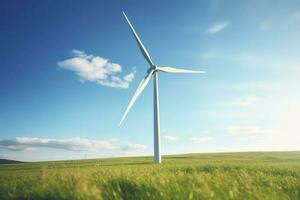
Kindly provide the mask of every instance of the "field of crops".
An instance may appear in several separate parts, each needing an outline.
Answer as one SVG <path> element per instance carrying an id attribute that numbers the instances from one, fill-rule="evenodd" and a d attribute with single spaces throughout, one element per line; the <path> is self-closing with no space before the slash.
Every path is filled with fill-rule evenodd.
<path id="1" fill-rule="evenodd" d="M 152 164 L 152 157 L 122 158 L 67 161 L 11 164 L 0 165 L 0 199 L 106 199 L 167 199 L 171 200 L 200 199 L 268 199 L 272 200 L 293 199 L 300 199 L 300 152 L 259 152 L 255 153 L 225 153 L 203 154 L 192 154 L 172 156 L 165 156 L 161 165 Z"/>

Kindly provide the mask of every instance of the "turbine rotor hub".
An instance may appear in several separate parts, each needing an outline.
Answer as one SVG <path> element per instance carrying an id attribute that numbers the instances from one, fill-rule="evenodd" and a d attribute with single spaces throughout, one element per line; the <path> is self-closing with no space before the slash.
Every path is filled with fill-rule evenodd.
<path id="1" fill-rule="evenodd" d="M 152 70 L 157 71 L 157 65 L 152 65 L 147 71 L 149 74 Z"/>

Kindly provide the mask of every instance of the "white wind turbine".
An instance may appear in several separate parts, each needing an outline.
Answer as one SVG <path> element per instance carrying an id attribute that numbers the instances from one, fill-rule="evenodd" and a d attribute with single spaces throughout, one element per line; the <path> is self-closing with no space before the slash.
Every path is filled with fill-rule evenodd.
<path id="1" fill-rule="evenodd" d="M 179 69 L 171 67 L 159 67 L 153 63 L 148 52 L 137 34 L 130 21 L 126 15 L 124 11 L 123 14 L 133 34 L 142 54 L 147 61 L 149 63 L 150 67 L 147 72 L 149 72 L 147 74 L 141 82 L 129 103 L 123 116 L 119 124 L 119 126 L 120 126 L 127 115 L 130 109 L 138 97 L 144 89 L 148 83 L 152 75 L 154 76 L 154 130 L 154 161 L 157 163 L 161 163 L 160 142 L 160 129 L 159 106 L 158 83 L 158 72 L 175 73 L 206 73 L 203 71 L 195 71 L 191 70 Z"/>

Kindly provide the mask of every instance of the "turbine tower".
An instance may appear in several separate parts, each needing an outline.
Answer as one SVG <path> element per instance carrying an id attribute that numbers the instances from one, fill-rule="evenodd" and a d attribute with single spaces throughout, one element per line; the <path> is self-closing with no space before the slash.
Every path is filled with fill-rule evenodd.
<path id="1" fill-rule="evenodd" d="M 131 30 L 132 34 L 133 34 L 141 52 L 146 60 L 150 66 L 150 67 L 147 72 L 147 74 L 144 78 L 140 83 L 137 89 L 129 103 L 121 120 L 119 124 L 119 126 L 121 125 L 128 113 L 134 103 L 138 97 L 144 89 L 148 83 L 151 77 L 153 76 L 154 80 L 153 79 L 154 93 L 154 159 L 155 163 L 161 163 L 160 142 L 160 128 L 159 105 L 158 82 L 158 72 L 175 73 L 206 73 L 203 71 L 195 71 L 191 70 L 179 69 L 171 67 L 165 66 L 167 67 L 160 67 L 154 64 L 151 59 L 149 54 L 138 35 L 130 21 L 126 15 L 124 11 L 123 14 Z"/>

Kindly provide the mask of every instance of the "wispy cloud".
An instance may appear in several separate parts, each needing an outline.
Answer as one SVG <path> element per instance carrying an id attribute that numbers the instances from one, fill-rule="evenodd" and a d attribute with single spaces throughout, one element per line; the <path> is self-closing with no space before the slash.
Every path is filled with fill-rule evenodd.
<path id="1" fill-rule="evenodd" d="M 123 70 L 120 64 L 114 63 L 109 62 L 108 59 L 103 58 L 99 56 L 89 55 L 82 51 L 78 50 L 72 50 L 73 57 L 59 62 L 57 63 L 60 68 L 69 70 L 73 71 L 80 77 L 80 81 L 85 82 L 83 81 L 88 81 L 95 82 L 101 85 L 116 88 L 128 88 L 130 83 L 134 78 L 135 71 L 128 74 L 123 77 L 122 78 L 115 75 Z"/>
<path id="2" fill-rule="evenodd" d="M 276 130 L 264 128 L 257 126 L 229 126 L 228 128 L 227 126 L 227 131 L 229 134 L 236 135 L 256 136 L 268 135 L 272 135 L 272 134 L 276 133 Z"/>
<path id="3" fill-rule="evenodd" d="M 233 105 L 235 106 L 242 107 L 246 107 L 255 103 L 256 101 L 257 103 L 258 97 L 256 96 L 245 96 L 247 97 L 243 97 L 232 102 Z"/>
<path id="4" fill-rule="evenodd" d="M 211 59 L 219 57 L 218 56 L 215 52 L 211 51 L 206 51 L 208 52 L 204 52 L 201 56 L 206 59 Z"/>
<path id="5" fill-rule="evenodd" d="M 259 29 L 262 31 L 265 31 L 271 29 L 272 25 L 272 21 L 270 20 L 266 20 L 262 21 L 259 25 Z"/>
<path id="6" fill-rule="evenodd" d="M 223 21 L 219 22 L 213 25 L 205 30 L 205 34 L 209 34 L 210 35 L 215 34 L 225 29 L 229 24 L 229 22 L 227 21 Z"/>
<path id="7" fill-rule="evenodd" d="M 128 145 L 121 148 L 122 150 L 129 151 L 143 150 L 147 148 L 145 145 L 139 144 L 128 144 Z"/>
<path id="8" fill-rule="evenodd" d="M 163 136 L 164 139 L 168 141 L 174 141 L 178 140 L 178 137 L 174 136 L 167 135 Z"/>
<path id="9" fill-rule="evenodd" d="M 0 159 L 8 159 L 9 157 L 9 155 L 5 154 L 0 154 Z"/>
<path id="10" fill-rule="evenodd" d="M 300 20 L 300 10 L 290 13 L 289 18 L 289 20 L 294 21 L 296 21 Z"/>
<path id="11" fill-rule="evenodd" d="M 206 136 L 204 137 L 195 137 L 189 138 L 190 142 L 191 140 L 192 142 L 197 144 L 206 143 L 214 139 L 212 138 L 214 137 Z"/>
<path id="12" fill-rule="evenodd" d="M 129 151 L 138 150 L 142 150 L 146 148 L 146 146 L 141 144 L 132 144 L 128 143 L 124 144 L 124 142 L 117 140 L 92 140 L 84 138 L 59 139 L 38 138 L 26 137 L 17 137 L 12 139 L 4 139 L 0 140 L 0 147 L 10 150 L 19 151 L 29 150 L 33 150 L 37 148 L 47 148 L 60 149 L 74 151 L 88 151 L 111 150 L 122 150 Z"/>

